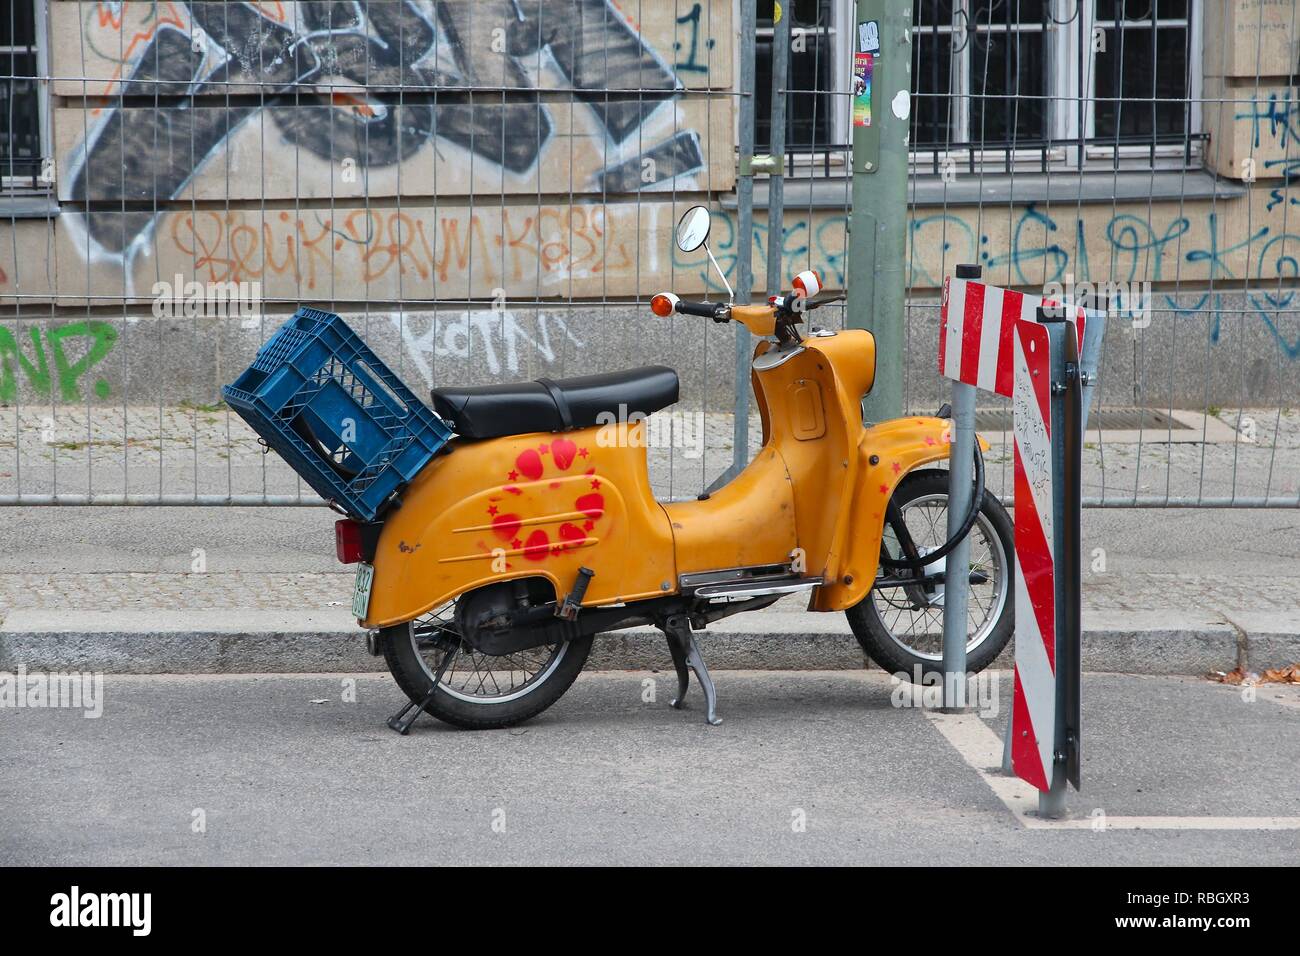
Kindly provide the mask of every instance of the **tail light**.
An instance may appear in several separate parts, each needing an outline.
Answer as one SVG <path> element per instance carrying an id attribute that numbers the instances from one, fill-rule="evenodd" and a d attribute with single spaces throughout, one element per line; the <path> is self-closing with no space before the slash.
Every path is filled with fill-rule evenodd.
<path id="1" fill-rule="evenodd" d="M 674 314 L 679 298 L 676 294 L 664 292 L 654 295 L 651 300 L 650 304 L 652 312 L 657 316 L 662 317 L 668 317 Z"/>
<path id="2" fill-rule="evenodd" d="M 335 522 L 336 553 L 338 560 L 342 563 L 347 564 L 356 563 L 362 560 L 363 554 L 362 531 L 362 523 L 349 519 L 342 519 Z"/>

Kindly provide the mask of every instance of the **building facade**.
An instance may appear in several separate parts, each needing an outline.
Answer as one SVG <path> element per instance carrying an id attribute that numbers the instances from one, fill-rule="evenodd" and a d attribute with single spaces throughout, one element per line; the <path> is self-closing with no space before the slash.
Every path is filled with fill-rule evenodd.
<path id="1" fill-rule="evenodd" d="M 664 361 L 682 368 L 685 394 L 722 409 L 731 395 L 731 332 L 680 319 L 657 324 L 644 304 L 655 291 L 719 292 L 706 259 L 674 250 L 671 227 L 684 208 L 703 201 L 716 211 L 711 247 L 734 285 L 741 242 L 754 243 L 755 295 L 766 292 L 767 182 L 757 178 L 752 238 L 738 235 L 739 0 L 370 0 L 366 2 L 124 2 L 13 0 L 0 47 L 5 62 L 0 254 L 0 403 L 210 401 L 298 302 L 344 312 L 413 383 L 488 381 Z M 909 402 L 923 406 L 941 390 L 932 372 L 936 297 L 956 262 L 980 262 L 988 280 L 1039 292 L 1054 284 L 1093 286 L 1118 308 L 1107 359 L 1112 404 L 1282 404 L 1299 393 L 1300 153 L 1300 5 L 1294 0 L 916 0 L 913 19 L 908 251 Z M 854 10 L 850 0 L 788 2 L 791 32 L 783 226 L 783 271 L 816 268 L 833 290 L 846 286 Z M 774 4 L 758 3 L 757 151 L 769 141 Z"/>

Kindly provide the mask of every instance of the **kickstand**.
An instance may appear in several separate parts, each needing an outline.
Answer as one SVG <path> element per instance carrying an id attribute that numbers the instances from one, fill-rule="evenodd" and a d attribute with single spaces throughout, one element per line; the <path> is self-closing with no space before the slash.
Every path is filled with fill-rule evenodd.
<path id="1" fill-rule="evenodd" d="M 410 701 L 396 714 L 387 719 L 388 727 L 403 736 L 408 735 L 414 722 L 432 700 L 446 671 L 451 660 L 459 652 L 459 644 L 446 652 L 434 676 L 431 688 L 420 702 Z"/>
<path id="2" fill-rule="evenodd" d="M 689 682 L 688 667 L 693 670 L 705 696 L 707 723 L 715 726 L 723 722 L 716 712 L 717 697 L 715 688 L 691 631 L 688 617 L 684 615 L 672 615 L 665 620 L 662 629 L 667 639 L 678 678 L 678 696 L 671 701 L 671 707 L 682 709 Z"/>

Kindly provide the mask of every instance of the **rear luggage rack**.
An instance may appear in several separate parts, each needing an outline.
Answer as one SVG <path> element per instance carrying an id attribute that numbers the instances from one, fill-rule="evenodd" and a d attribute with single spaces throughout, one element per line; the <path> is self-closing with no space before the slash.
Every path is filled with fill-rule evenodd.
<path id="1" fill-rule="evenodd" d="M 261 347 L 249 368 L 221 392 L 227 403 L 324 499 L 354 518 L 373 522 L 451 437 L 451 429 L 433 413 L 389 370 L 339 315 L 303 306 Z"/>

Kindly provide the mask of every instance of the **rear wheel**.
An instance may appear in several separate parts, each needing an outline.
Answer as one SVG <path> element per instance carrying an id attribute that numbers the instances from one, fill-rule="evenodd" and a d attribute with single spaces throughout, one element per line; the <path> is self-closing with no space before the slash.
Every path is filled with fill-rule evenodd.
<path id="1" fill-rule="evenodd" d="M 421 702 L 428 694 L 440 667 L 446 662 L 437 691 L 424 708 L 427 713 L 451 725 L 469 729 L 491 729 L 516 725 L 542 712 L 565 693 L 585 665 L 593 638 L 588 636 L 498 656 L 478 653 L 461 638 L 455 620 L 455 601 L 417 620 L 381 631 L 384 656 L 395 681 L 413 702 Z"/>
<path id="2" fill-rule="evenodd" d="M 879 586 L 846 612 L 851 628 L 867 655 L 882 669 L 914 679 L 917 674 L 942 673 L 943 640 L 943 588 L 927 591 L 917 587 Z M 1012 562 L 1014 541 L 1012 520 L 996 496 L 986 494 L 970 535 L 967 671 L 975 673 L 989 666 L 1009 643 L 1014 629 Z M 925 471 L 906 476 L 893 493 L 908 530 L 922 554 L 938 549 L 947 539 L 948 474 L 940 471 Z M 896 537 L 887 525 L 883 544 L 892 558 L 901 556 Z M 881 566 L 877 578 L 901 574 Z"/>

